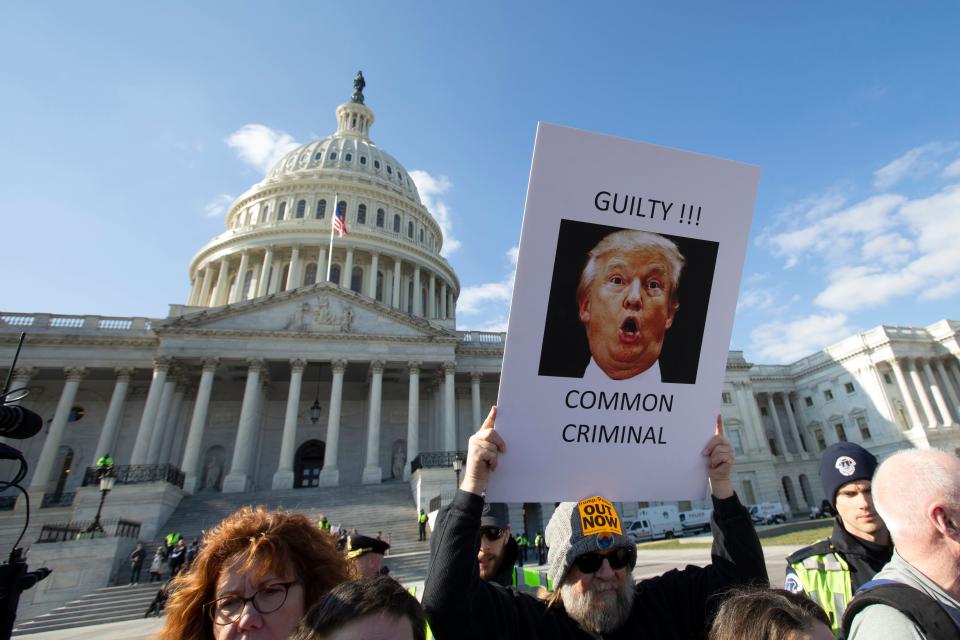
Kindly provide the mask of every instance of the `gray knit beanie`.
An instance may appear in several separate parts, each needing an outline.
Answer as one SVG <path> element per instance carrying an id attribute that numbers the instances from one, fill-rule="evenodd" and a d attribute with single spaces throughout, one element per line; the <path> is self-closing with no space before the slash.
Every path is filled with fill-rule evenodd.
<path id="1" fill-rule="evenodd" d="M 556 508 L 547 526 L 545 534 L 548 551 L 547 573 L 554 590 L 558 589 L 561 581 L 578 556 L 595 551 L 608 551 L 620 547 L 627 548 L 630 552 L 629 567 L 631 572 L 636 562 L 636 546 L 632 539 L 623 533 L 622 522 L 612 503 L 601 497 L 596 496 L 577 502 L 563 502 Z"/>

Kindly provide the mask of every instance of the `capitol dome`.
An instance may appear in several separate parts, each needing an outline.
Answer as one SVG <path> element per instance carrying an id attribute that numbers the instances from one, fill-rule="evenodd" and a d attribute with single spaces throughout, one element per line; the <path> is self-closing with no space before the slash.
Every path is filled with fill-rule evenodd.
<path id="1" fill-rule="evenodd" d="M 351 100 L 336 109 L 337 132 L 300 146 L 282 157 L 265 176 L 232 204 L 226 215 L 226 231 L 213 239 L 196 254 L 189 267 L 191 286 L 188 306 L 217 308 L 328 281 L 389 306 L 453 330 L 459 282 L 451 266 L 440 254 L 444 237 L 438 223 L 422 204 L 416 185 L 403 165 L 371 141 L 370 130 L 375 118 L 372 110 L 363 103 L 362 85 Z M 345 212 L 347 234 L 342 237 L 331 231 L 335 200 Z"/>

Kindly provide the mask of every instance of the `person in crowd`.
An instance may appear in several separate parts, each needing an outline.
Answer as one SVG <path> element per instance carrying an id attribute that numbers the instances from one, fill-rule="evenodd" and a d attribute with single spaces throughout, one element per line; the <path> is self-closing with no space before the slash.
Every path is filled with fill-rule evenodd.
<path id="1" fill-rule="evenodd" d="M 816 603 L 801 594 L 783 590 L 744 589 L 733 591 L 725 597 L 714 619 L 710 629 L 709 640 L 834 640 L 827 613 Z"/>
<path id="2" fill-rule="evenodd" d="M 418 529 L 419 541 L 426 541 L 427 538 L 426 533 L 426 528 L 428 520 L 428 517 L 424 509 L 421 508 L 418 517 Z"/>
<path id="3" fill-rule="evenodd" d="M 332 526 L 330 522 L 324 514 L 320 514 L 318 521 L 318 526 L 321 531 L 329 532 Z"/>
<path id="4" fill-rule="evenodd" d="M 519 555 L 518 543 L 511 535 L 508 506 L 504 503 L 485 503 L 481 512 L 480 525 L 480 543 L 477 559 L 480 579 L 511 587 L 513 580 L 513 567 Z"/>
<path id="5" fill-rule="evenodd" d="M 159 545 L 152 559 L 149 571 L 150 575 L 150 582 L 158 581 L 162 581 L 162 568 L 165 558 L 165 548 Z"/>
<path id="6" fill-rule="evenodd" d="M 131 568 L 131 575 L 129 583 L 131 586 L 139 583 L 142 567 L 144 563 L 146 553 L 144 549 L 143 544 L 138 542 L 130 556 Z"/>
<path id="7" fill-rule="evenodd" d="M 166 554 L 168 555 L 173 549 L 176 544 L 181 538 L 181 534 L 177 531 L 174 531 L 167 534 L 165 538 Z"/>
<path id="8" fill-rule="evenodd" d="M 187 569 L 192 564 L 200 550 L 200 537 L 195 537 L 190 544 L 187 550 L 186 563 Z"/>
<path id="9" fill-rule="evenodd" d="M 168 562 L 170 570 L 170 576 L 173 577 L 179 573 L 185 564 L 187 557 L 187 549 L 184 539 L 179 539 L 172 549 L 168 558 Z"/>
<path id="10" fill-rule="evenodd" d="M 767 586 L 767 576 L 762 550 L 748 511 L 741 505 L 732 488 L 733 447 L 722 434 L 722 425 L 718 416 L 716 432 L 704 450 L 713 498 L 713 563 L 705 567 L 693 566 L 635 583 L 631 573 L 636 561 L 636 544 L 622 531 L 621 520 L 612 503 L 598 496 L 558 505 L 546 529 L 548 577 L 556 589 L 543 599 L 479 579 L 477 555 L 484 488 L 507 444 L 494 428 L 496 410 L 494 406 L 481 428 L 470 438 L 464 477 L 447 514 L 432 535 L 431 560 L 422 601 L 435 638 L 440 640 L 479 637 L 509 640 L 558 640 L 606 637 L 627 638 L 706 638 L 714 595 L 731 587 L 752 584 Z"/>
<path id="11" fill-rule="evenodd" d="M 379 531 L 378 538 L 373 538 L 357 534 L 348 537 L 346 549 L 346 557 L 353 561 L 358 576 L 365 577 L 375 577 L 379 575 L 386 575 L 389 571 L 388 567 L 383 565 L 383 559 L 390 545 L 379 538 Z"/>
<path id="12" fill-rule="evenodd" d="M 841 441 L 826 448 L 821 456 L 820 473 L 824 494 L 837 514 L 830 537 L 799 550 L 788 557 L 785 589 L 797 593 L 804 593 L 823 607 L 831 621 L 832 630 L 839 638 L 840 624 L 844 610 L 859 587 L 870 580 L 890 559 L 893 547 L 887 528 L 874 505 L 871 479 L 877 466 L 877 458 L 860 445 Z"/>
<path id="13" fill-rule="evenodd" d="M 97 467 L 97 475 L 98 479 L 113 475 L 114 465 L 114 460 L 110 453 L 107 452 L 97 460 L 96 469 Z"/>
<path id="14" fill-rule="evenodd" d="M 158 640 L 233 640 L 241 638 L 256 638 L 260 640 L 285 640 L 293 631 L 309 605 L 317 601 L 333 587 L 353 577 L 350 565 L 336 548 L 331 538 L 319 531 L 315 524 L 302 515 L 268 510 L 262 507 L 244 507 L 226 518 L 208 533 L 191 570 L 183 572 L 172 581 L 172 593 L 168 603 L 166 624 L 157 636 Z"/>
<path id="15" fill-rule="evenodd" d="M 960 638 L 960 458 L 942 451 L 930 450 L 909 450 L 892 455 L 880 465 L 873 480 L 876 507 L 886 523 L 895 546 L 892 560 L 853 599 L 843 619 L 849 640 L 935 640 Z"/>
<path id="16" fill-rule="evenodd" d="M 419 603 L 405 588 L 390 577 L 382 576 L 344 583 L 335 587 L 315 605 L 308 612 L 291 638 L 296 640 L 425 640 L 426 632 L 425 616 Z"/>
<path id="17" fill-rule="evenodd" d="M 536 551 L 538 564 L 544 564 L 545 560 L 546 551 L 545 544 L 545 540 L 543 535 L 541 531 L 538 531 L 536 535 L 534 540 L 534 544 Z"/>
<path id="18" fill-rule="evenodd" d="M 576 294 L 580 320 L 584 327 L 591 357 L 582 377 L 586 380 L 598 382 L 634 378 L 637 383 L 648 379 L 656 383 L 673 381 L 662 379 L 659 361 L 666 333 L 672 325 L 679 306 L 679 282 L 685 259 L 673 242 L 655 233 L 632 230 L 622 230 L 607 235 L 591 249 L 581 275 Z"/>
<path id="19" fill-rule="evenodd" d="M 147 618 L 152 615 L 159 618 L 163 612 L 169 597 L 170 580 L 163 583 L 155 595 L 143 617 Z"/>
<path id="20" fill-rule="evenodd" d="M 518 564 L 521 568 L 524 566 L 527 559 L 527 555 L 529 544 L 525 531 L 516 536 L 516 540 L 518 547 Z"/>

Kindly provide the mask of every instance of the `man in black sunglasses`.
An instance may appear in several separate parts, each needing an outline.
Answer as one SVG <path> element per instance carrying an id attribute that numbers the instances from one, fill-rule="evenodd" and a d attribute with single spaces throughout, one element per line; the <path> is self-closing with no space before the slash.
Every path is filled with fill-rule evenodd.
<path id="1" fill-rule="evenodd" d="M 518 544 L 511 534 L 508 506 L 503 503 L 485 503 L 481 514 L 480 525 L 480 545 L 477 556 L 479 575 L 481 579 L 494 582 L 506 586 L 512 585 L 513 566 L 518 556 Z"/>
<path id="2" fill-rule="evenodd" d="M 719 416 L 715 434 L 704 450 L 714 504 L 712 564 L 705 567 L 690 566 L 635 583 L 632 573 L 636 560 L 636 546 L 626 534 L 612 503 L 599 496 L 558 505 L 545 532 L 548 550 L 547 571 L 553 591 L 538 597 L 480 580 L 477 562 L 482 494 L 506 444 L 493 427 L 496 414 L 494 407 L 479 431 L 471 437 L 463 481 L 446 515 L 433 534 L 430 564 L 422 602 L 435 637 L 439 640 L 494 638 L 509 640 L 660 638 L 705 638 L 719 594 L 737 585 L 769 585 L 762 550 L 749 514 L 735 495 L 730 478 L 734 459 L 732 445 L 723 435 Z"/>

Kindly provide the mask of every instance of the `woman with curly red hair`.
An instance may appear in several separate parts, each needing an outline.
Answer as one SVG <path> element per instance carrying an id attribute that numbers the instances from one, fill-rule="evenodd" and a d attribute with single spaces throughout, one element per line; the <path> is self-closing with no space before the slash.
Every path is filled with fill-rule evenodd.
<path id="1" fill-rule="evenodd" d="M 353 577 L 349 564 L 336 547 L 333 538 L 321 531 L 303 515 L 267 510 L 262 507 L 244 507 L 225 519 L 206 535 L 202 548 L 188 570 L 175 578 L 171 585 L 172 594 L 167 605 L 167 622 L 157 637 L 161 640 L 231 640 L 242 636 L 267 640 L 284 640 L 288 638 L 307 609 L 333 587 Z"/>

